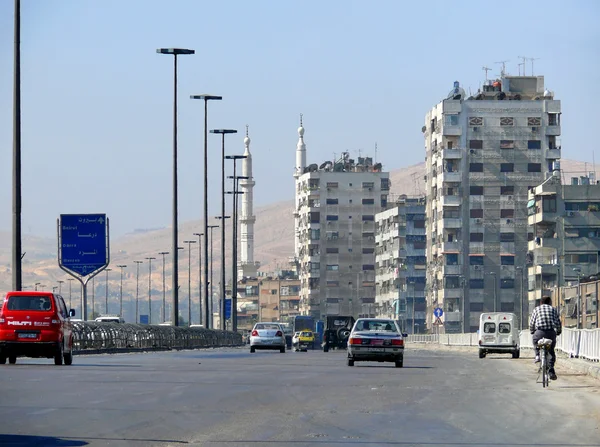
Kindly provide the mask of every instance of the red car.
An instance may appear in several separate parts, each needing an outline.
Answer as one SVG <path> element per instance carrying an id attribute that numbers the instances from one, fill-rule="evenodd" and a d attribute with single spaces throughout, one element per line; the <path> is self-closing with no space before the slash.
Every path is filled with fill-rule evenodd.
<path id="1" fill-rule="evenodd" d="M 72 324 L 69 319 L 76 314 L 72 308 L 68 312 L 63 298 L 59 295 L 47 292 L 16 291 L 18 292 L 8 292 L 0 310 L 0 364 L 5 364 L 7 357 L 10 364 L 15 364 L 18 356 L 53 358 L 56 365 L 71 365 L 73 357 L 72 350 L 73 345 Z"/>

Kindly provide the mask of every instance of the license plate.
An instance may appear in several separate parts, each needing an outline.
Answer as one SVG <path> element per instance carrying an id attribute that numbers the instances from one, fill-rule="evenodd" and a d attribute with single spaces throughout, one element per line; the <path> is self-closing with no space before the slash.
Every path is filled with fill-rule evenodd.
<path id="1" fill-rule="evenodd" d="M 18 336 L 18 338 L 33 339 L 37 338 L 37 334 L 33 333 L 19 333 Z"/>
<path id="2" fill-rule="evenodd" d="M 384 352 L 384 348 L 370 348 L 370 351 L 373 352 Z"/>

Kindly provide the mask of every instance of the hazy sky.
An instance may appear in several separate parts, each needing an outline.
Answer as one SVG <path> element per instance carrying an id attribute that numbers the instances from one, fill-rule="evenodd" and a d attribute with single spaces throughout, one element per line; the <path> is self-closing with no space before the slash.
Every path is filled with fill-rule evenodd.
<path id="1" fill-rule="evenodd" d="M 190 94 L 210 93 L 224 96 L 224 101 L 209 103 L 209 128 L 236 128 L 240 133 L 226 138 L 227 153 L 243 153 L 243 127 L 249 123 L 254 165 L 256 205 L 291 199 L 299 114 L 303 112 L 309 163 L 321 161 L 345 150 L 370 156 L 377 141 L 379 160 L 390 170 L 424 161 L 424 147 L 421 129 L 426 111 L 449 93 L 454 80 L 475 92 L 484 77 L 482 66 L 492 67 L 490 75 L 500 73 L 498 61 L 507 60 L 507 72 L 517 75 L 519 56 L 536 57 L 535 74 L 545 74 L 546 85 L 562 102 L 563 157 L 591 161 L 597 148 L 598 95 L 600 82 L 600 1 L 496 2 L 464 1 L 303 1 L 101 0 L 22 0 L 22 32 L 23 232 L 47 236 L 55 234 L 56 219 L 60 213 L 107 212 L 114 237 L 136 229 L 171 225 L 172 57 L 156 54 L 157 47 L 184 47 L 196 49 L 196 55 L 179 57 L 179 94 L 180 221 L 202 217 L 202 102 L 188 99 Z M 0 205 L 0 230 L 11 229 L 13 25 L 13 1 L 1 0 L 0 5 Z M 211 214 L 220 211 L 220 138 L 209 134 L 209 158 Z"/>

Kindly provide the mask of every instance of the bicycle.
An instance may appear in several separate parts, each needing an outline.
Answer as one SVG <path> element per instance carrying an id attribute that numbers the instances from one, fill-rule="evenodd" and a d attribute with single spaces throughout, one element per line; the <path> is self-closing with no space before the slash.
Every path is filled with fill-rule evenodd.
<path id="1" fill-rule="evenodd" d="M 535 383 L 539 383 L 540 373 L 542 380 L 543 388 L 549 387 L 549 371 L 550 369 L 548 360 L 549 354 L 549 350 L 552 344 L 552 339 L 543 338 L 538 341 L 538 346 L 540 349 L 540 367 L 538 371 L 538 377 Z"/>

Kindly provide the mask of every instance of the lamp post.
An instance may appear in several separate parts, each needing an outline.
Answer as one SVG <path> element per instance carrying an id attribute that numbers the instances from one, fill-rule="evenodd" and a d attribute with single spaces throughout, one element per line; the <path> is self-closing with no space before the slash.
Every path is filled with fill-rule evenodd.
<path id="1" fill-rule="evenodd" d="M 20 46 L 20 0 L 15 0 L 14 5 L 14 61 L 13 84 L 13 186 L 13 192 L 12 203 L 13 207 L 12 222 L 12 290 L 18 291 L 22 291 L 22 240 L 21 236 L 22 228 L 21 218 L 22 208 L 21 181 L 21 77 Z"/>
<path id="2" fill-rule="evenodd" d="M 139 271 L 140 265 L 144 262 L 139 260 L 134 260 L 134 264 L 135 262 L 137 266 L 136 279 L 136 316 L 135 323 L 138 324 L 139 322 Z"/>
<path id="3" fill-rule="evenodd" d="M 581 297 L 581 278 L 582 274 L 581 269 L 580 267 L 576 267 L 572 270 L 577 273 L 578 280 L 577 289 L 577 329 L 581 329 L 583 325 L 582 326 Z"/>
<path id="4" fill-rule="evenodd" d="M 62 280 L 58 280 L 57 283 L 59 284 L 58 289 L 58 293 L 61 294 L 62 292 L 62 284 L 65 282 Z"/>
<path id="5" fill-rule="evenodd" d="M 166 323 L 166 297 L 165 276 L 165 256 L 169 254 L 169 252 L 164 251 L 158 253 L 163 256 L 162 257 L 162 281 L 163 293 L 162 314 L 162 321 Z"/>
<path id="6" fill-rule="evenodd" d="M 69 284 L 69 307 L 71 310 L 72 306 L 72 281 L 74 281 L 74 279 L 72 278 L 68 278 Z"/>
<path id="7" fill-rule="evenodd" d="M 488 274 L 494 278 L 494 291 L 493 289 L 494 295 L 494 300 L 493 311 L 497 313 L 497 276 L 496 272 L 489 272 Z"/>
<path id="8" fill-rule="evenodd" d="M 226 289 L 225 278 L 226 277 L 225 270 L 225 226 L 222 224 L 221 233 L 221 296 L 222 303 L 221 312 L 221 329 L 225 330 L 226 326 L 225 313 L 225 293 Z M 222 173 L 221 184 L 221 190 L 222 194 L 221 201 L 221 216 L 225 217 L 225 135 L 237 133 L 237 130 L 231 129 L 214 129 L 209 132 L 216 134 L 220 134 L 222 137 L 221 162 Z"/>
<path id="9" fill-rule="evenodd" d="M 148 301 L 149 321 L 150 326 L 152 323 L 152 311 L 151 290 L 151 284 L 152 264 L 152 260 L 153 260 L 157 259 L 154 257 L 147 257 L 144 259 L 148 260 L 149 264 L 149 268 L 148 289 Z"/>
<path id="10" fill-rule="evenodd" d="M 201 290 L 202 278 L 201 245 L 201 240 L 204 233 L 193 233 L 193 235 L 198 237 L 198 261 L 199 267 L 198 265 L 199 281 L 198 289 L 199 295 L 199 324 L 203 324 L 202 311 L 202 297 Z"/>
<path id="11" fill-rule="evenodd" d="M 36 282 L 34 287 L 34 291 L 38 291 L 38 287 L 41 283 L 40 282 Z"/>
<path id="12" fill-rule="evenodd" d="M 192 240 L 187 240 L 183 242 L 188 245 L 188 326 L 192 325 L 191 324 L 191 244 L 196 243 L 196 241 Z"/>
<path id="13" fill-rule="evenodd" d="M 524 329 L 524 296 L 523 292 L 524 272 L 525 268 L 520 266 L 516 266 L 515 269 L 520 272 L 520 296 L 521 294 L 520 301 L 520 329 Z"/>
<path id="14" fill-rule="evenodd" d="M 225 219 L 231 218 L 231 216 L 225 216 L 217 216 L 216 219 L 221 219 L 221 271 L 220 292 L 221 296 L 219 299 L 219 313 L 220 329 L 225 330 L 225 289 L 225 245 L 224 241 L 225 231 Z"/>
<path id="15" fill-rule="evenodd" d="M 105 299 L 105 314 L 109 315 L 108 314 L 108 290 L 109 286 L 108 279 L 108 273 L 113 269 L 107 268 L 105 269 L 106 273 L 106 280 Z"/>
<path id="16" fill-rule="evenodd" d="M 212 328 L 212 314 L 214 306 L 213 299 L 213 291 L 212 293 L 213 287 L 213 231 L 211 231 L 215 228 L 219 228 L 219 225 L 209 225 L 208 228 L 210 231 L 210 283 L 209 281 L 210 287 L 210 316 L 211 314 L 210 323 L 211 324 L 210 328 Z"/>
<path id="17" fill-rule="evenodd" d="M 208 271 L 208 171 L 207 132 L 208 132 L 207 119 L 208 106 L 207 105 L 209 100 L 222 100 L 222 96 L 204 94 L 202 95 L 191 95 L 190 99 L 198 99 L 204 101 L 204 183 L 204 195 L 203 199 L 204 217 L 204 268 L 205 272 Z M 208 278 L 205 274 L 204 283 L 204 297 L 205 319 L 205 327 L 209 328 L 209 322 L 210 324 L 209 311 Z"/>
<path id="18" fill-rule="evenodd" d="M 123 318 L 123 269 L 127 267 L 127 265 L 118 265 L 116 266 L 120 268 L 120 282 L 119 309 L 119 317 Z"/>
<path id="19" fill-rule="evenodd" d="M 178 327 L 178 252 L 177 248 L 178 240 L 178 188 L 177 165 L 177 60 L 179 55 L 188 55 L 195 54 L 195 50 L 179 48 L 161 48 L 156 50 L 156 53 L 174 55 L 174 91 L 173 114 L 173 186 L 172 233 L 173 273 L 172 277 L 173 287 L 173 305 L 174 325 Z M 137 308 L 137 297 L 136 299 L 136 310 Z"/>

